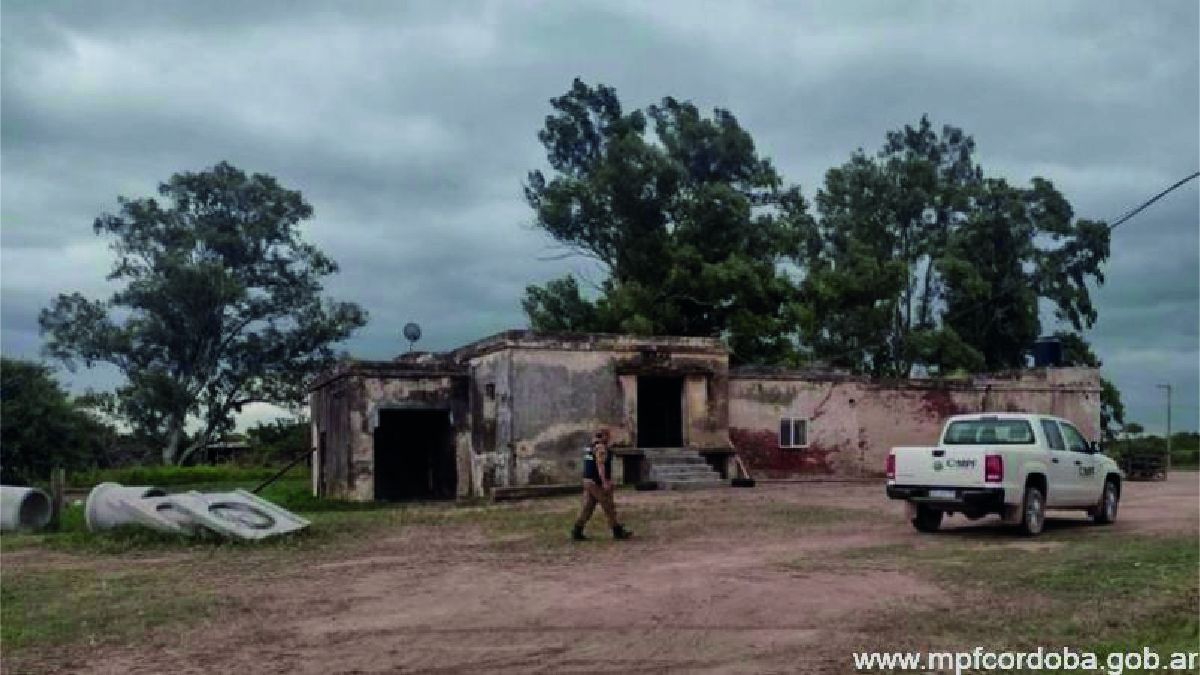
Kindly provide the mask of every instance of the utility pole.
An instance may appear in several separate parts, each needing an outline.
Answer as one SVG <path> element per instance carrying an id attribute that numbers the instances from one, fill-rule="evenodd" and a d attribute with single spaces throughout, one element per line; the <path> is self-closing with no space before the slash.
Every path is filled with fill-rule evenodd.
<path id="1" fill-rule="evenodd" d="M 1169 384 L 1159 384 L 1155 387 L 1165 390 L 1167 395 L 1166 426 L 1166 450 L 1167 454 L 1166 461 L 1166 471 L 1169 473 L 1171 469 L 1171 412 L 1172 386 Z"/>

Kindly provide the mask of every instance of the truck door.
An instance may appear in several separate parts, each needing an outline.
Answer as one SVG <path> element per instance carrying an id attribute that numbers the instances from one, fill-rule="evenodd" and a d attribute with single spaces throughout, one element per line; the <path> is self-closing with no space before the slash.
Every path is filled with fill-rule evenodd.
<path id="1" fill-rule="evenodd" d="M 1040 422 L 1049 452 L 1048 466 L 1048 485 L 1047 506 L 1055 507 L 1071 504 L 1075 498 L 1074 492 L 1077 473 L 1074 463 L 1075 455 L 1068 450 L 1063 436 L 1057 423 L 1053 420 L 1041 419 Z"/>
<path id="2" fill-rule="evenodd" d="M 1063 422 L 1060 425 L 1068 449 L 1071 461 L 1071 467 L 1074 471 L 1074 479 L 1072 495 L 1072 503 L 1076 505 L 1085 505 L 1094 503 L 1099 500 L 1099 486 L 1096 482 L 1096 474 L 1095 457 L 1088 450 L 1088 444 L 1080 432 L 1071 424 Z"/>

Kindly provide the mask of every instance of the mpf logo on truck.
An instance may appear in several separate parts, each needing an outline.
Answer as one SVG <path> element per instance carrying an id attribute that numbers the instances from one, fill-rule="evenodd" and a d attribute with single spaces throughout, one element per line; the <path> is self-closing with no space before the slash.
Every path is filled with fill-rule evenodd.
<path id="1" fill-rule="evenodd" d="M 945 461 L 939 460 L 934 460 L 932 467 L 935 471 L 940 471 L 944 468 L 968 469 L 976 467 L 977 461 L 973 459 L 950 459 Z"/>

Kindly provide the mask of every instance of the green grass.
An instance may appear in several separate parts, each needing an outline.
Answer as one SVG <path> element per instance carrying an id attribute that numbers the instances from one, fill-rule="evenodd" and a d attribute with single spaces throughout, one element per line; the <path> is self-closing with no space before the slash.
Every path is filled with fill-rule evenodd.
<path id="1" fill-rule="evenodd" d="M 92 569 L 43 569 L 29 568 L 7 573 L 0 589 L 0 639 L 6 652 L 74 644 L 95 644 L 139 637 L 152 629 L 197 621 L 213 614 L 220 605 L 218 597 L 199 580 L 187 577 L 185 584 L 182 573 L 161 567 L 142 570 L 100 571 Z"/>
<path id="2" fill-rule="evenodd" d="M 210 484 L 257 484 L 273 475 L 283 467 L 241 467 L 229 464 L 219 465 L 177 466 L 136 466 L 113 469 L 101 469 L 67 474 L 68 486 L 75 488 L 90 488 L 102 482 L 114 482 L 126 485 L 146 485 L 164 487 Z M 300 465 L 288 472 L 287 476 L 294 478 L 308 478 L 307 466 Z"/>
<path id="3" fill-rule="evenodd" d="M 897 544 L 863 548 L 788 562 L 790 569 L 827 570 L 897 569 L 922 577 L 942 587 L 952 601 L 949 607 L 900 607 L 878 617 L 877 631 L 903 624 L 907 639 L 926 641 L 941 648 L 981 645 L 1006 650 L 1061 646 L 1102 654 L 1117 651 L 1139 651 L 1145 646 L 1163 655 L 1178 651 L 1195 651 L 1200 643 L 1200 595 L 1197 590 L 1197 575 L 1200 570 L 1200 538 L 1193 536 L 1117 535 L 1109 529 L 1056 532 L 1037 541 L 1050 547 L 1023 549 L 994 536 L 953 539 L 946 535 L 927 538 L 919 547 Z"/>

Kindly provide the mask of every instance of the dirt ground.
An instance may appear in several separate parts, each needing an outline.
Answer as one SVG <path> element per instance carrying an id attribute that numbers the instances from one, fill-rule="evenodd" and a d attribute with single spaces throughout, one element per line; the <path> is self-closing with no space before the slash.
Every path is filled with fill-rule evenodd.
<path id="1" fill-rule="evenodd" d="M 628 542 L 598 541 L 546 550 L 520 547 L 521 533 L 511 534 L 512 548 L 471 526 L 407 526 L 271 574 L 221 580 L 224 587 L 244 600 L 214 620 L 180 631 L 150 636 L 146 645 L 102 647 L 70 662 L 69 671 L 87 673 L 432 673 L 847 672 L 850 649 L 870 638 L 866 617 L 898 605 L 951 603 L 945 592 L 925 580 L 894 569 L 801 569 L 786 563 L 806 555 L 882 545 L 936 546 L 968 536 L 994 547 L 1054 546 L 1055 531 L 1088 526 L 1083 514 L 1051 518 L 1041 539 L 1021 539 L 990 520 L 971 523 L 957 516 L 946 522 L 947 535 L 919 535 L 904 521 L 902 505 L 883 498 L 881 486 L 832 483 L 789 483 L 691 493 L 620 493 L 619 504 L 637 513 L 640 507 L 684 507 L 688 517 L 668 534 L 645 517 L 630 520 L 639 536 Z M 1200 484 L 1195 473 L 1180 473 L 1167 483 L 1129 483 L 1114 532 L 1196 532 L 1200 526 Z M 797 537 L 752 524 L 740 529 L 737 517 L 780 503 L 851 509 L 863 517 L 816 524 Z M 550 499 L 513 508 L 564 509 L 566 502 Z M 603 537 L 598 516 L 590 534 Z"/>

